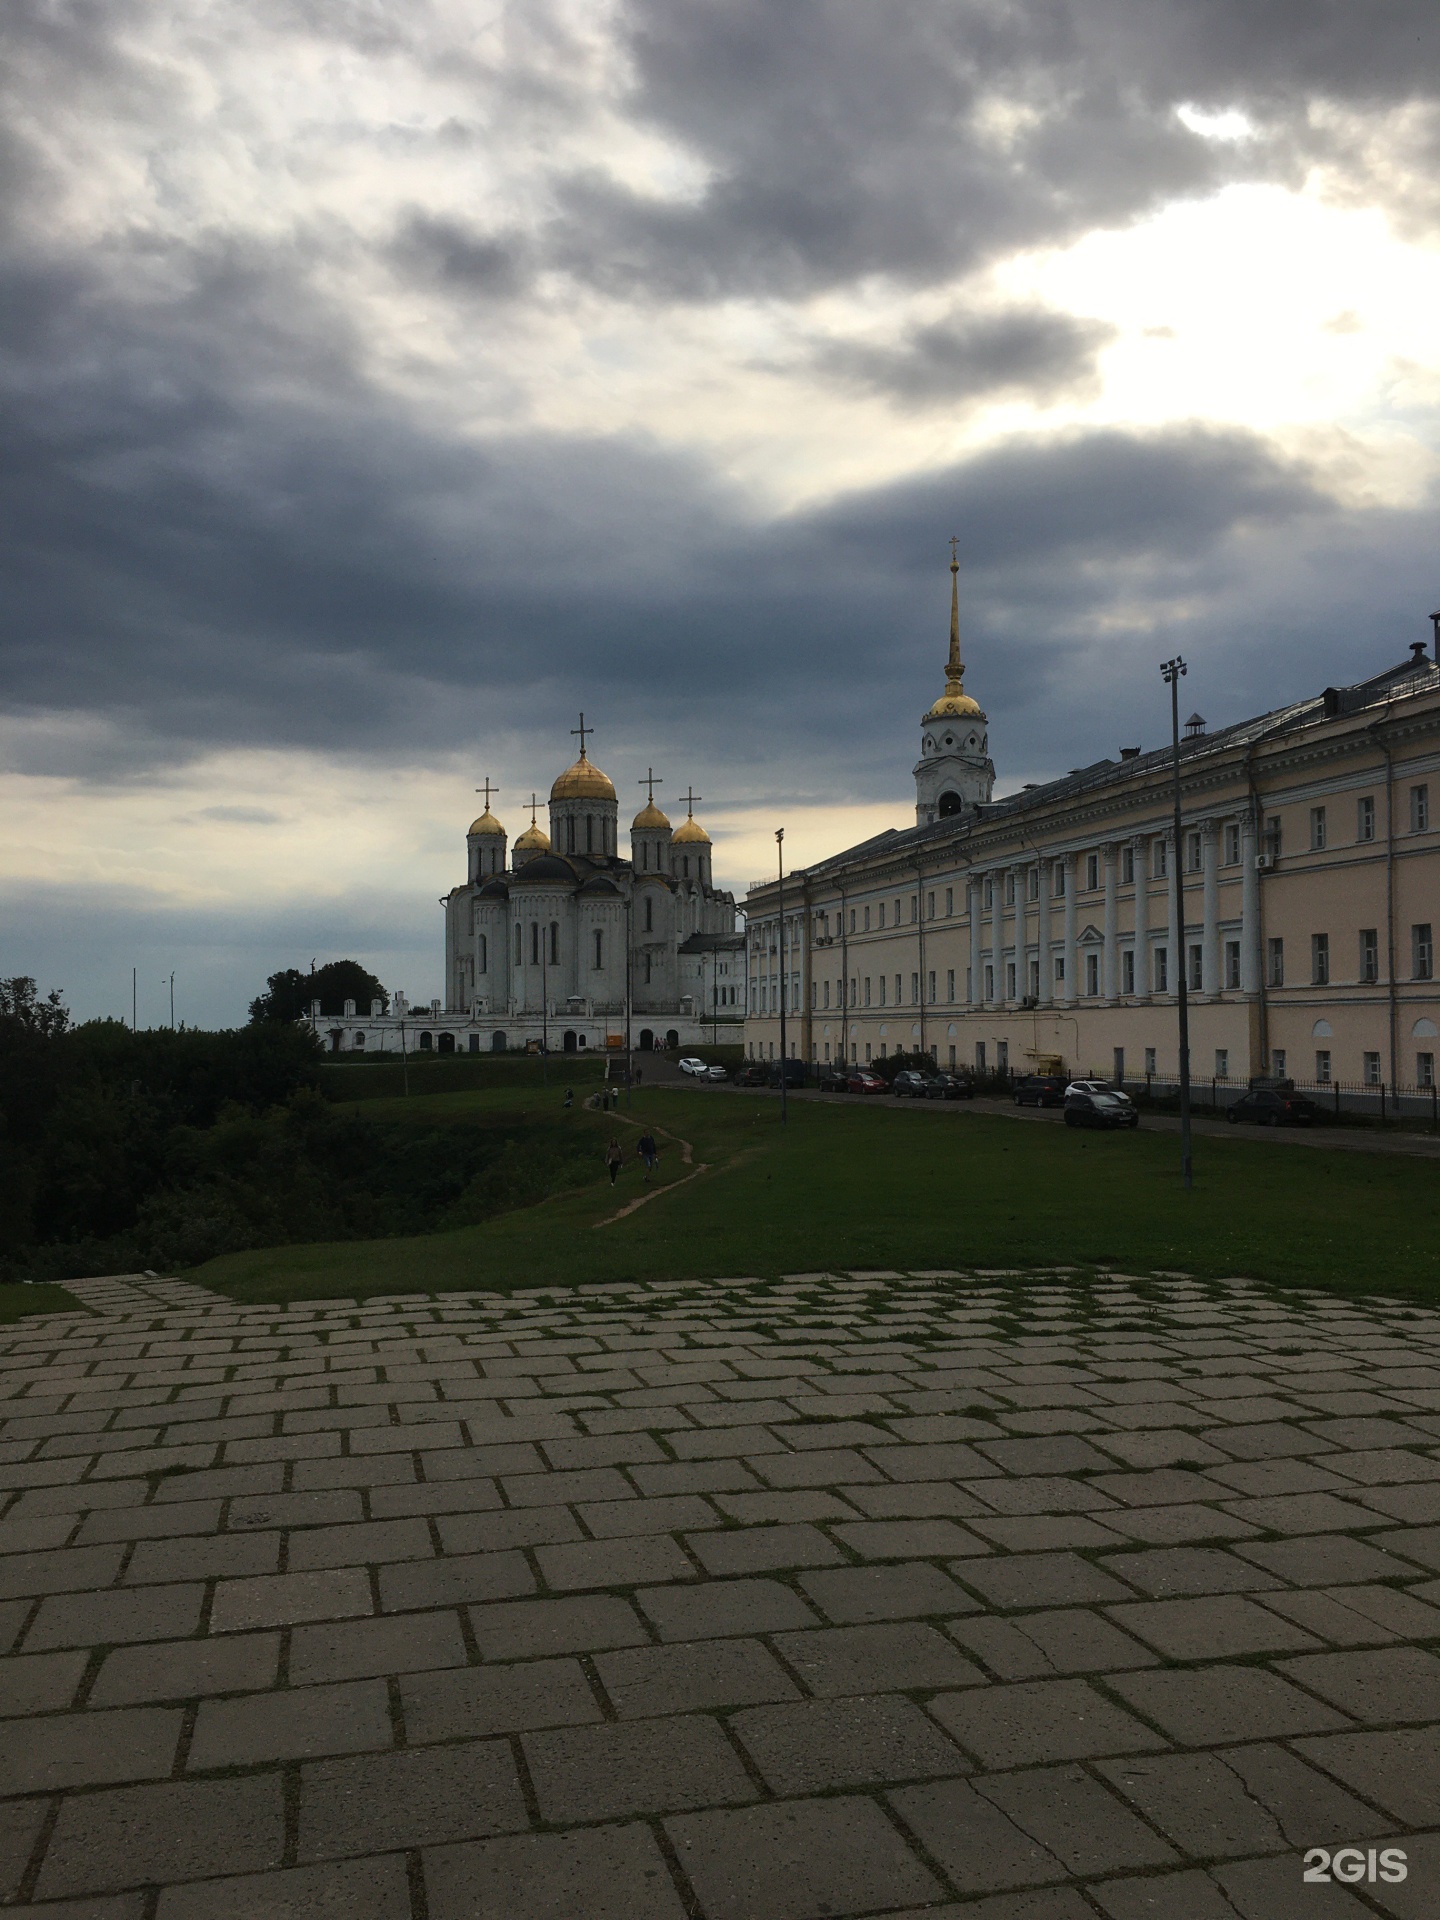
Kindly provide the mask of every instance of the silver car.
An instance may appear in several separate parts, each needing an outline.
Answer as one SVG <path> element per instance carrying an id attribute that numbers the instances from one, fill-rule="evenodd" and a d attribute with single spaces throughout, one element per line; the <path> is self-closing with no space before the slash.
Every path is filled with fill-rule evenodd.
<path id="1" fill-rule="evenodd" d="M 1109 1096 L 1129 1109 L 1134 1103 L 1125 1092 L 1111 1083 L 1101 1080 L 1080 1079 L 1070 1082 L 1065 1089 L 1066 1095 L 1073 1093 L 1103 1094 Z"/>

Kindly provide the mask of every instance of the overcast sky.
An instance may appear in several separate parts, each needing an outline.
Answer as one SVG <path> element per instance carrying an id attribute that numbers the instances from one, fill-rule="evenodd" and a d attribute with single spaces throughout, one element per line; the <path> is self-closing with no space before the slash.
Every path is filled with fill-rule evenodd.
<path id="1" fill-rule="evenodd" d="M 419 999 L 441 991 L 440 894 L 463 875 L 464 833 L 487 775 L 512 836 L 569 758 L 580 708 L 626 808 L 651 764 L 670 812 L 689 782 L 736 891 L 768 869 L 776 823 L 798 861 L 912 816 L 919 715 L 943 684 L 950 534 L 958 534 L 967 685 L 986 709 L 1002 787 L 1048 776 L 1167 731 L 1158 661 L 1179 646 L 1192 662 L 1185 697 L 1215 725 L 1396 662 L 1440 601 L 1436 530 L 1440 339 L 1440 13 L 1434 0 L 494 0 L 9 0 L 0 14 L 0 566 L 1 974 L 32 972 L 84 1014 L 128 1012 L 134 965 L 141 1022 L 177 1017 L 229 1024 L 275 967 L 352 954 Z"/>

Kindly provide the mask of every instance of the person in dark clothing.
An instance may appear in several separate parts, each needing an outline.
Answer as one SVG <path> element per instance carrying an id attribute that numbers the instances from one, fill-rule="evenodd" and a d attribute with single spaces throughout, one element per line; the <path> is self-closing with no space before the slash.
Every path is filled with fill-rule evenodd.
<path id="1" fill-rule="evenodd" d="M 638 1143 L 638 1152 L 646 1168 L 644 1179 L 645 1184 L 649 1184 L 658 1164 L 658 1148 L 652 1133 L 647 1129 L 642 1135 Z"/>
<path id="2" fill-rule="evenodd" d="M 612 1137 L 606 1151 L 606 1164 L 609 1171 L 611 1186 L 615 1186 L 623 1161 L 623 1153 L 618 1138 Z"/>
<path id="3" fill-rule="evenodd" d="M 570 1110 L 573 1106 L 574 1093 L 572 1088 L 567 1087 L 564 1092 L 563 1107 L 566 1110 Z"/>

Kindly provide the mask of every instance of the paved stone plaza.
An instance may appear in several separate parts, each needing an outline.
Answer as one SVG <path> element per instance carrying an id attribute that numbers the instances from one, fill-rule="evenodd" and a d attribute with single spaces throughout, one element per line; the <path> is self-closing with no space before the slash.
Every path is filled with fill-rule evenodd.
<path id="1" fill-rule="evenodd" d="M 0 1634 L 0 1900 L 58 1920 L 790 1920 L 926 1913 L 933 1920 L 1198 1920 L 1440 1915 L 1440 1312 L 1183 1279 L 1073 1283 L 1061 1272 L 1020 1288 L 1009 1275 L 886 1274 L 329 1301 L 247 1309 L 182 1282 L 77 1283 L 90 1312 L 25 1320 L 0 1334 Z M 1355 1846 L 1359 1883 L 1305 1884 L 1303 1850 Z M 1369 1880 L 1371 1849 L 1406 1852 L 1405 1881 Z"/>

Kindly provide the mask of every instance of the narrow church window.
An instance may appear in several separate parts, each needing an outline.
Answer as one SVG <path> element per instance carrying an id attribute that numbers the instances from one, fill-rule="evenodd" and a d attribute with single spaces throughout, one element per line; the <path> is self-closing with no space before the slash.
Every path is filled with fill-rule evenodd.
<path id="1" fill-rule="evenodd" d="M 550 966 L 559 966 L 559 922 L 552 922 L 550 926 Z"/>
<path id="2" fill-rule="evenodd" d="M 486 935 L 480 934 L 477 939 L 477 968 L 479 973 L 484 974 L 488 973 L 488 960 Z"/>
<path id="3" fill-rule="evenodd" d="M 684 877 L 688 878 L 690 875 L 690 862 L 688 856 L 683 856 L 682 861 Z"/>
<path id="4" fill-rule="evenodd" d="M 594 932 L 594 967 L 598 970 L 603 968 L 604 961 L 603 950 L 603 931 L 597 928 Z"/>
<path id="5" fill-rule="evenodd" d="M 643 958 L 644 964 L 644 982 L 647 986 L 651 983 L 652 975 L 652 954 L 647 950 L 644 954 Z"/>
<path id="6" fill-rule="evenodd" d="M 515 926 L 515 963 L 517 967 L 523 964 L 523 927 L 518 921 Z"/>
<path id="7" fill-rule="evenodd" d="M 586 815 L 585 819 L 586 831 L 586 853 L 593 853 L 593 816 Z"/>
<path id="8" fill-rule="evenodd" d="M 571 816 L 566 819 L 566 840 L 567 852 L 574 853 L 576 839 L 575 832 L 575 818 Z"/>
<path id="9" fill-rule="evenodd" d="M 538 922 L 531 922 L 531 965 L 540 965 L 540 928 Z"/>
<path id="10" fill-rule="evenodd" d="M 647 932 L 653 931 L 653 899 L 647 895 L 645 902 L 645 928 Z"/>

